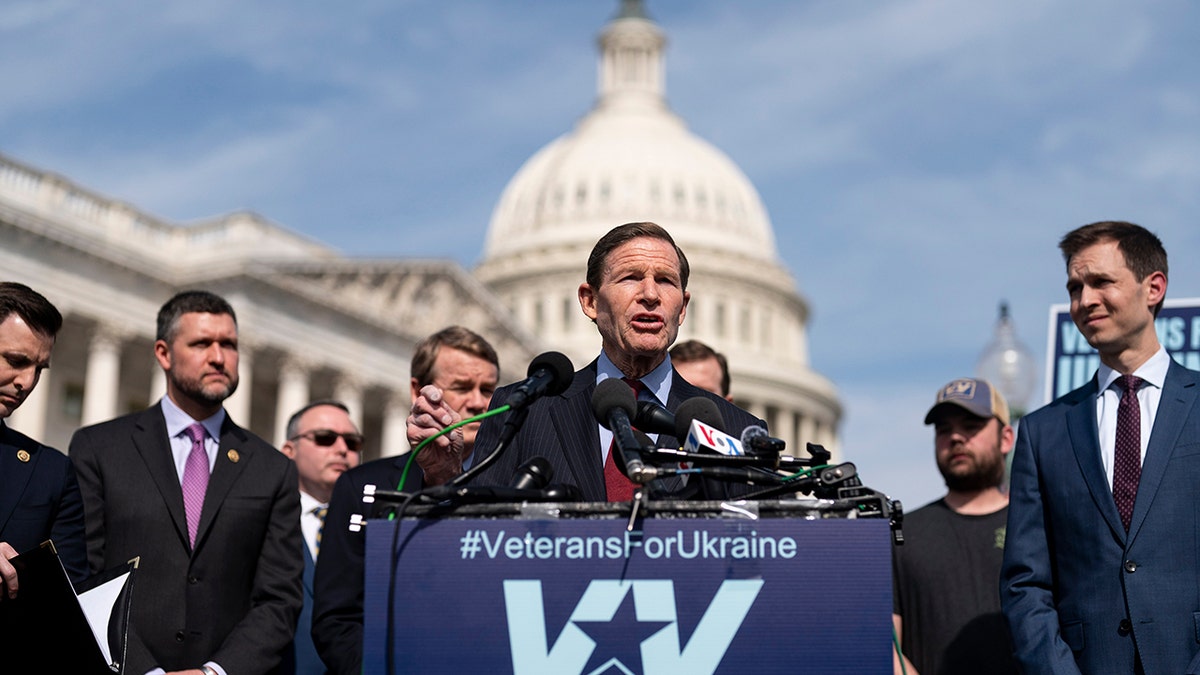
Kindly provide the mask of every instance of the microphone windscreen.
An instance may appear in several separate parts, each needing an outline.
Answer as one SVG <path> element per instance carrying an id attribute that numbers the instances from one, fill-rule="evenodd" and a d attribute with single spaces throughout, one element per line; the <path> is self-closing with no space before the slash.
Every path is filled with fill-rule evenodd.
<path id="1" fill-rule="evenodd" d="M 740 441 L 743 447 L 749 448 L 754 438 L 763 437 L 770 438 L 769 432 L 761 426 L 753 425 L 749 425 L 741 432 Z"/>
<path id="2" fill-rule="evenodd" d="M 615 408 L 623 409 L 631 420 L 636 412 L 636 401 L 633 391 L 630 386 L 620 379 L 616 378 L 608 378 L 597 385 L 592 397 L 592 411 L 598 422 L 607 428 L 610 412 Z"/>
<path id="3" fill-rule="evenodd" d="M 557 395 L 565 391 L 573 381 L 574 375 L 574 368 L 569 358 L 560 352 L 550 351 L 539 355 L 532 360 L 527 371 L 527 376 L 532 377 L 540 370 L 545 370 L 552 375 L 552 381 L 547 385 L 545 395 Z"/>
<path id="4" fill-rule="evenodd" d="M 702 396 L 697 396 L 683 402 L 675 412 L 675 434 L 677 439 L 686 439 L 693 421 L 699 421 L 719 430 L 724 430 L 724 420 L 715 402 Z"/>

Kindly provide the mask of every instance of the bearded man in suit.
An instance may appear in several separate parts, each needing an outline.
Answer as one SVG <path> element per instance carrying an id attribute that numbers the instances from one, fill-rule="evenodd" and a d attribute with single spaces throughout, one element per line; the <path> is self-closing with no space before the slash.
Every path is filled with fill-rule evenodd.
<path id="1" fill-rule="evenodd" d="M 131 609 L 128 651 L 124 673 L 184 672 L 190 675 L 231 675 L 272 672 L 290 645 L 301 606 L 302 545 L 297 472 L 293 462 L 262 439 L 233 423 L 222 406 L 238 385 L 238 331 L 234 310 L 223 298 L 205 291 L 185 291 L 171 298 L 159 311 L 154 355 L 167 377 L 167 395 L 152 408 L 76 431 L 69 448 L 78 473 L 86 510 L 88 559 L 93 573 L 140 556 Z"/>

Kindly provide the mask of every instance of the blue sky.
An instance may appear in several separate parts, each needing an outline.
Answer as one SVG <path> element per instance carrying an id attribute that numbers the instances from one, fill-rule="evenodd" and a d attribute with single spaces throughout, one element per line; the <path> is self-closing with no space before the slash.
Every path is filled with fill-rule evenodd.
<path id="1" fill-rule="evenodd" d="M 836 383 L 845 405 L 844 452 L 870 484 L 915 507 L 943 493 L 923 416 L 940 384 L 972 371 L 993 329 L 998 302 L 1008 299 L 1022 340 L 1041 358 L 1045 348 L 1048 306 L 1065 299 L 1057 238 L 1076 225 L 1103 219 L 1131 219 L 1159 233 L 1173 258 L 1169 297 L 1200 297 L 1200 268 L 1185 263 L 1200 247 L 1200 4 L 1191 1 L 919 0 L 864 2 L 650 0 L 648 11 L 668 34 L 667 91 L 671 106 L 701 135 L 730 155 L 757 186 L 774 224 L 780 256 L 811 303 L 810 343 L 813 367 Z M 0 9 L 0 152 L 180 223 L 245 208 L 358 256 L 452 257 L 469 268 L 478 262 L 491 210 L 509 178 L 535 150 L 570 128 L 595 100 L 596 35 L 616 10 L 617 0 L 267 2 L 212 0 L 204 3 L 64 0 L 7 0 Z"/>

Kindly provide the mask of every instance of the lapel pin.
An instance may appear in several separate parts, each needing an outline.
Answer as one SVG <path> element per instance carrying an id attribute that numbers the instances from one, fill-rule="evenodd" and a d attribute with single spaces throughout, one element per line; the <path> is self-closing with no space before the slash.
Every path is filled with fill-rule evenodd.
<path id="1" fill-rule="evenodd" d="M 227 451 L 227 456 L 230 461 L 234 463 L 238 463 L 240 459 L 240 453 L 235 449 L 231 449 Z"/>
<path id="2" fill-rule="evenodd" d="M 17 457 L 20 462 L 25 463 L 29 462 L 31 457 L 29 452 L 24 449 L 19 449 L 17 452 Z"/>

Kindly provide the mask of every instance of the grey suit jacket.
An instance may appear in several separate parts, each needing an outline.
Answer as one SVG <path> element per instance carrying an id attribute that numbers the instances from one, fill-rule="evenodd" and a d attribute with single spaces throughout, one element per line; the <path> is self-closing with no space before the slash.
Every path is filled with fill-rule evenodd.
<path id="1" fill-rule="evenodd" d="M 496 463 L 473 481 L 478 485 L 509 485 L 519 465 L 535 456 L 546 457 L 554 470 L 552 482 L 576 485 L 586 501 L 605 501 L 606 495 L 597 422 L 591 408 L 591 401 L 595 388 L 597 365 L 594 360 L 590 365 L 577 372 L 571 385 L 562 395 L 545 397 L 530 406 L 528 418 Z M 764 422 L 715 395 L 693 386 L 674 371 L 670 395 L 666 407 L 673 411 L 685 400 L 698 396 L 709 398 L 716 403 L 724 419 L 726 432 L 737 437 L 747 425 L 767 426 Z M 746 490 L 744 486 L 727 486 L 710 481 L 690 481 L 685 488 L 678 476 L 654 481 L 650 484 L 658 495 L 720 499 Z M 481 426 L 476 441 L 475 456 L 481 460 L 496 447 L 501 429 L 511 413 L 486 418 Z M 491 409 L 504 405 L 512 390 L 512 385 L 496 390 L 491 402 Z M 661 434 L 656 444 L 660 447 L 680 447 L 679 439 Z"/>
<path id="2" fill-rule="evenodd" d="M 1095 407 L 1096 380 L 1022 419 L 1013 462 L 1005 555 L 1001 578 L 1001 601 L 1012 629 L 1017 655 L 1026 673 L 1134 673 L 1135 649 L 1146 673 L 1200 673 L 1200 485 L 1200 375 L 1171 362 L 1145 455 L 1129 533 L 1122 525 L 1100 457 Z"/>
<path id="3" fill-rule="evenodd" d="M 93 572 L 103 571 L 139 555 L 140 563 L 133 586 L 129 644 L 125 673 L 143 673 L 157 666 L 170 670 L 196 668 L 211 659 L 231 674 L 271 672 L 291 642 L 302 600 L 303 542 L 299 525 L 298 479 L 294 464 L 272 446 L 226 419 L 221 431 L 220 448 L 207 489 L 194 552 L 189 545 L 180 482 L 174 466 L 161 407 L 155 407 L 77 431 L 70 444 L 70 456 L 76 467 L 86 510 L 88 561 Z"/>

